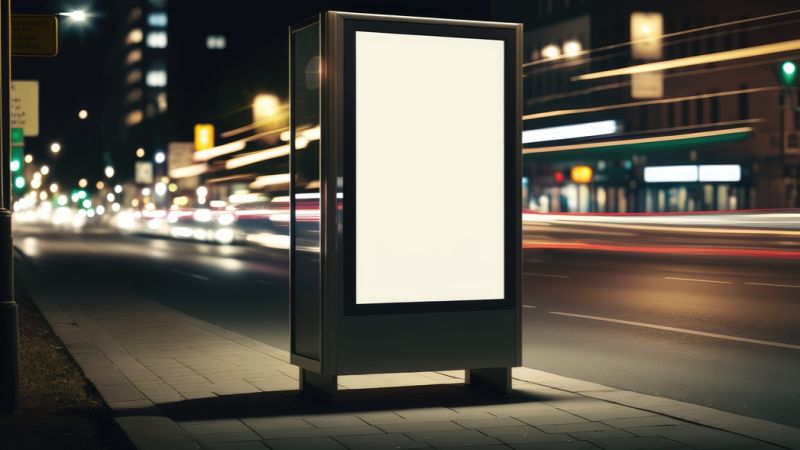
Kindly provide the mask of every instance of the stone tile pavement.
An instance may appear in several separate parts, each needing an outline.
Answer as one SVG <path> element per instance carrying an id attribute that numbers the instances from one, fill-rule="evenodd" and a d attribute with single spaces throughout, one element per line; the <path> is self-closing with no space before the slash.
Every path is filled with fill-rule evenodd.
<path id="1" fill-rule="evenodd" d="M 94 292 L 78 299 L 55 287 L 33 282 L 34 267 L 20 259 L 16 260 L 19 280 L 110 408 L 118 426 L 137 449 L 229 449 L 233 450 L 296 449 L 401 449 L 434 448 L 505 449 L 755 449 L 800 448 L 800 430 L 682 402 L 630 392 L 525 368 L 514 369 L 514 394 L 496 397 L 463 387 L 463 371 L 353 376 L 340 377 L 341 395 L 332 406 L 311 402 L 298 393 L 298 369 L 288 363 L 288 353 L 141 298 L 118 292 Z"/>

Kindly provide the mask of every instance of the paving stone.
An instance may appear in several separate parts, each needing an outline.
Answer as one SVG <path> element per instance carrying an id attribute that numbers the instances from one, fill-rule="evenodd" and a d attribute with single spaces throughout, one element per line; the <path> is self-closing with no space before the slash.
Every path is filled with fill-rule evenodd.
<path id="1" fill-rule="evenodd" d="M 359 418 L 369 424 L 376 425 L 407 422 L 407 419 L 404 418 L 391 411 L 375 411 L 371 412 L 361 412 L 356 414 Z"/>
<path id="2" fill-rule="evenodd" d="M 588 422 L 587 420 L 567 412 L 554 409 L 551 411 L 542 411 L 532 415 L 515 415 L 514 417 L 519 420 L 530 425 L 536 426 L 541 425 L 549 425 L 564 424 L 582 422 Z"/>
<path id="3" fill-rule="evenodd" d="M 329 437 L 310 437 L 308 438 L 280 439 L 281 440 L 268 440 L 264 443 L 271 449 L 276 450 L 333 450 L 346 449 L 346 447 Z"/>
<path id="4" fill-rule="evenodd" d="M 230 442 L 257 441 L 261 440 L 260 436 L 252 431 L 246 430 L 247 431 L 217 433 L 211 434 L 205 434 L 193 435 L 197 440 L 203 444 L 227 443 Z"/>
<path id="5" fill-rule="evenodd" d="M 511 444 L 511 447 L 517 450 L 598 450 L 598 447 L 588 442 L 576 441 L 570 442 L 558 442 L 536 443 Z"/>
<path id="6" fill-rule="evenodd" d="M 204 446 L 206 450 L 267 450 L 268 448 L 264 442 L 258 441 L 251 441 L 247 442 L 236 442 L 234 443 L 230 442 L 215 444 L 207 444 Z"/>
<path id="7" fill-rule="evenodd" d="M 356 450 L 382 450 L 407 449 L 428 448 L 427 444 L 413 440 L 402 434 L 380 434 L 378 435 L 350 436 L 341 436 L 333 438 L 341 443 L 349 449 Z"/>
<path id="8" fill-rule="evenodd" d="M 463 446 L 492 445 L 501 444 L 501 442 L 493 438 L 483 434 L 475 430 L 459 430 L 455 431 L 446 431 L 428 432 L 406 433 L 411 439 L 425 443 L 433 447 L 440 448 Z"/>
<path id="9" fill-rule="evenodd" d="M 650 415 L 652 416 L 628 418 L 612 419 L 599 420 L 602 422 L 610 426 L 617 428 L 625 428 L 623 429 L 654 426 L 672 426 L 681 424 L 682 422 L 668 417 L 656 415 Z"/>
<path id="10" fill-rule="evenodd" d="M 318 428 L 313 427 L 309 428 L 284 429 L 264 430 L 259 430 L 259 434 L 266 439 L 283 439 L 309 437 L 336 436 L 356 435 L 377 434 L 383 434 L 383 431 L 373 426 L 363 425 L 365 426 L 340 427 Z"/>
<path id="11" fill-rule="evenodd" d="M 408 409 L 395 411 L 397 414 L 406 419 L 413 420 L 421 420 L 419 421 L 427 420 L 438 421 L 453 420 L 459 417 L 459 414 L 451 409 L 443 407 L 437 407 L 433 408 L 426 408 Z"/>
<path id="12" fill-rule="evenodd" d="M 673 447 L 680 444 L 668 439 L 659 437 L 626 437 L 622 438 L 598 439 L 590 442 L 605 450 L 633 450 L 660 449 Z"/>
<path id="13" fill-rule="evenodd" d="M 304 429 L 315 428 L 311 424 L 299 417 L 258 417 L 254 418 L 243 418 L 242 422 L 251 429 L 262 436 L 270 432 L 277 430 Z"/>
<path id="14" fill-rule="evenodd" d="M 578 440 L 587 440 L 602 439 L 615 438 L 630 437 L 634 436 L 634 435 L 626 431 L 618 429 L 612 429 L 608 430 L 587 431 L 575 432 L 571 432 L 568 434 Z"/>
<path id="15" fill-rule="evenodd" d="M 327 415 L 321 415 L 305 417 L 303 419 L 316 427 L 320 428 L 337 427 L 349 427 L 366 425 L 366 423 L 354 415 L 326 414 Z"/>
<path id="16" fill-rule="evenodd" d="M 252 431 L 243 423 L 239 420 L 235 419 L 222 419 L 218 420 L 188 421 L 179 422 L 177 423 L 192 435 L 211 434 L 221 433 L 242 432 Z"/>
<path id="17" fill-rule="evenodd" d="M 376 426 L 388 433 L 404 433 L 427 432 L 444 431 L 463 430 L 464 428 L 452 421 L 437 421 L 433 422 L 411 421 L 404 421 L 404 422 L 377 424 Z"/>
<path id="18" fill-rule="evenodd" d="M 520 425 L 523 425 L 523 423 L 511 417 L 490 417 L 492 418 L 478 419 L 467 419 L 465 420 L 457 419 L 453 421 L 465 428 L 474 429 L 501 427 L 508 427 Z"/>
<path id="19" fill-rule="evenodd" d="M 562 424 L 538 425 L 536 427 L 541 430 L 548 433 L 561 433 L 584 432 L 608 430 L 612 430 L 613 428 L 601 422 L 590 422 L 582 422 Z"/>
<path id="20" fill-rule="evenodd" d="M 570 442 L 576 440 L 567 434 L 549 434 L 530 426 L 523 425 L 521 426 L 487 428 L 479 430 L 481 432 L 507 444 L 535 443 L 554 442 Z"/>

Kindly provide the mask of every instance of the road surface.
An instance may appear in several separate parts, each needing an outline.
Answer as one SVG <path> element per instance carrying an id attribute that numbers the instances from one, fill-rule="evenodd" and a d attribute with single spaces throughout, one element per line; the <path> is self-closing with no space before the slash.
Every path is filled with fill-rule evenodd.
<path id="1" fill-rule="evenodd" d="M 794 259 L 637 253 L 549 248 L 535 248 L 524 251 L 523 363 L 529 367 L 630 390 L 677 399 L 800 427 L 800 298 L 800 261 Z M 86 230 L 81 233 L 64 233 L 42 226 L 19 226 L 15 233 L 16 244 L 43 275 L 42 282 L 57 283 L 86 295 L 109 290 L 119 290 L 170 306 L 183 312 L 281 348 L 288 349 L 288 299 L 286 252 L 247 246 L 230 246 L 137 236 L 122 236 L 107 230 Z"/>

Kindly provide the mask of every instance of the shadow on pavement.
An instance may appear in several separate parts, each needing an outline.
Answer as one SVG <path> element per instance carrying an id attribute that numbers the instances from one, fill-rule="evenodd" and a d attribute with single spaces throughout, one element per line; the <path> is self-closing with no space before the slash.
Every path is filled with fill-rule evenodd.
<path id="1" fill-rule="evenodd" d="M 558 398 L 516 390 L 509 394 L 500 395 L 483 392 L 458 384 L 340 390 L 332 403 L 326 404 L 307 397 L 297 390 L 277 391 L 223 396 L 164 403 L 158 405 L 165 415 L 177 421 L 235 418 L 255 416 L 306 415 L 353 412 L 386 411 L 438 407 L 456 408 L 461 407 L 554 401 Z"/>

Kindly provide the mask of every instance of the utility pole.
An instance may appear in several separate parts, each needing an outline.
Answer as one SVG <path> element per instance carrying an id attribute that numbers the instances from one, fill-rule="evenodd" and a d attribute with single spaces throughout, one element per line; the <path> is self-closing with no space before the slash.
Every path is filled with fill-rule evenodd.
<path id="1" fill-rule="evenodd" d="M 11 198 L 10 150 L 11 137 L 10 118 L 11 45 L 11 19 L 10 0 L 0 0 L 0 74 L 0 410 L 13 413 L 19 405 L 19 358 L 18 335 L 18 308 L 14 299 L 13 276 L 13 248 L 11 228 L 12 209 Z"/>

